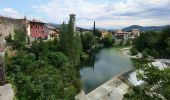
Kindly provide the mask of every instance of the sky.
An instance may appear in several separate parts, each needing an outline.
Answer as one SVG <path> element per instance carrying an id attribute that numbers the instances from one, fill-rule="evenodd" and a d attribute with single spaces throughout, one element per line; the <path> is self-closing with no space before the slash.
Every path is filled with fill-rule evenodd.
<path id="1" fill-rule="evenodd" d="M 117 29 L 125 27 L 132 25 L 153 26 L 157 26 L 170 24 L 170 0 L 0 0 L 0 15 L 3 16 L 11 17 L 16 18 L 24 18 L 25 15 L 29 19 L 35 19 L 40 20 L 45 22 L 49 22 L 53 23 L 60 24 L 64 21 L 67 22 L 69 19 L 69 14 L 73 14 L 72 13 L 76 14 L 76 26 L 84 27 L 85 28 L 89 28 L 93 27 L 93 23 L 95 19 L 96 23 L 96 26 L 100 28 L 115 29 Z"/>

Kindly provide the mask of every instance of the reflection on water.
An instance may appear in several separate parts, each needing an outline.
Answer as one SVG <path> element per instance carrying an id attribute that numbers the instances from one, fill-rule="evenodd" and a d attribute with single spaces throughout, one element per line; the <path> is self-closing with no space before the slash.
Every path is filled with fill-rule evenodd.
<path id="1" fill-rule="evenodd" d="M 83 66 L 83 67 L 80 71 L 81 78 L 83 83 L 83 87 L 85 92 L 88 93 L 95 89 L 96 88 L 100 85 L 104 83 L 113 77 L 123 72 L 128 71 L 128 70 L 133 68 L 133 66 L 131 60 L 128 56 L 124 55 L 117 51 L 116 51 L 112 48 L 106 48 L 108 49 L 103 49 L 99 52 L 96 54 L 94 66 L 94 71 L 92 66 Z"/>

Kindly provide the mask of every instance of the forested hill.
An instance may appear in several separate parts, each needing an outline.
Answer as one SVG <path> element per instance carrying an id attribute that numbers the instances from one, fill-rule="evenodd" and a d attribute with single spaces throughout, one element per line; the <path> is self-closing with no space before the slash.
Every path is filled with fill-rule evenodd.
<path id="1" fill-rule="evenodd" d="M 159 26 L 148 26 L 146 27 L 137 25 L 133 25 L 128 27 L 127 27 L 122 30 L 127 31 L 131 31 L 133 29 L 139 29 L 143 32 L 156 30 L 157 31 L 161 31 L 167 27 L 169 25 Z"/>

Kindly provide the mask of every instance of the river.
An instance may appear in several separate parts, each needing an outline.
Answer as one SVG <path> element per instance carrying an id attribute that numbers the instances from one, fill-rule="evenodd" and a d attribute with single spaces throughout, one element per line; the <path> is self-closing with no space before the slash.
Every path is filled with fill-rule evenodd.
<path id="1" fill-rule="evenodd" d="M 126 55 L 125 55 L 113 48 L 107 48 L 100 50 L 95 56 L 96 58 L 94 64 L 94 70 L 92 66 L 82 66 L 82 68 L 80 70 L 81 79 L 83 84 L 83 90 L 84 90 L 86 94 L 90 92 L 102 84 L 109 80 L 115 76 L 127 71 L 134 68 L 131 59 Z"/>

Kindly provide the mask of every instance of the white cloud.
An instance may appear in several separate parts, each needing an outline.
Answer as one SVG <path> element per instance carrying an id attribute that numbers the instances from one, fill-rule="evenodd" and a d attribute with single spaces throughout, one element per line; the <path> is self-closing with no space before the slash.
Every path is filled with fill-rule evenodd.
<path id="1" fill-rule="evenodd" d="M 159 14 L 159 10 L 164 11 L 164 9 L 170 9 L 169 4 L 170 4 L 170 0 L 121 0 L 117 2 L 111 1 L 99 1 L 81 0 L 53 0 L 48 3 L 37 6 L 35 6 L 35 9 L 42 13 L 46 14 L 46 15 L 60 23 L 62 23 L 62 21 L 68 21 L 68 15 L 71 13 L 75 13 L 77 16 L 77 22 L 78 26 L 82 26 L 87 27 L 87 26 L 91 27 L 91 23 L 93 23 L 93 20 L 97 20 L 99 27 L 126 26 L 134 24 L 145 25 L 153 25 L 166 24 L 170 23 L 170 21 L 167 22 L 162 19 L 166 18 L 170 18 L 170 14 L 160 16 Z M 158 15 L 156 17 L 155 13 L 156 14 Z"/>
<path id="2" fill-rule="evenodd" d="M 0 9 L 0 15 L 7 17 L 15 18 L 20 19 L 20 18 L 24 18 L 26 16 L 22 13 L 17 11 L 12 8 L 3 8 L 5 9 Z M 30 20 L 34 19 L 44 21 L 42 17 L 38 16 L 36 16 L 29 14 L 27 17 L 27 19 L 31 19 Z"/>
<path id="3" fill-rule="evenodd" d="M 111 0 L 60 0 L 49 0 L 49 1 L 43 4 L 39 5 L 33 5 L 33 8 L 31 13 L 29 13 L 27 17 L 30 19 L 35 19 L 48 21 L 56 23 L 62 23 L 62 21 L 68 21 L 69 17 L 69 14 L 72 13 L 76 14 L 77 22 L 77 26 L 87 27 L 91 27 L 92 24 L 94 20 L 96 20 L 98 27 L 111 27 L 126 26 L 135 24 L 142 25 L 158 25 L 169 24 L 170 20 L 167 19 L 170 18 L 170 0 L 115 0 L 117 1 Z M 12 8 L 3 8 L 5 9 L 0 9 L 0 14 L 6 16 L 17 18 L 23 18 L 24 14 Z"/>
<path id="4" fill-rule="evenodd" d="M 18 12 L 11 8 L 3 8 L 5 9 L 0 9 L 0 14 L 4 16 L 9 17 L 19 18 L 23 18 L 24 16 L 24 15 Z"/>

